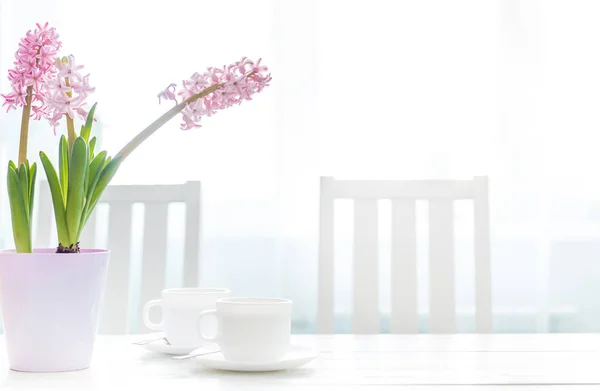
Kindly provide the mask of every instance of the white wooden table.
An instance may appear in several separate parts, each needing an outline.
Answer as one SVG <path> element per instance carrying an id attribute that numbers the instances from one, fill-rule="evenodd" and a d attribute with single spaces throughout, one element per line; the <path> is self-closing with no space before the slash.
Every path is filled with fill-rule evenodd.
<path id="1" fill-rule="evenodd" d="M 98 336 L 92 369 L 72 373 L 38 374 L 8 371 L 3 340 L 0 345 L 0 390 L 46 389 L 149 390 L 160 389 L 172 391 L 187 390 L 327 390 L 370 389 L 459 390 L 465 389 L 465 385 L 477 385 L 469 390 L 600 390 L 600 335 L 590 334 L 480 335 L 396 335 L 366 336 L 348 335 L 326 336 L 293 336 L 294 343 L 317 348 L 321 352 L 319 358 L 306 366 L 294 370 L 268 373 L 237 373 L 206 370 L 189 361 L 174 361 L 168 356 L 150 352 L 130 344 L 136 336 Z"/>

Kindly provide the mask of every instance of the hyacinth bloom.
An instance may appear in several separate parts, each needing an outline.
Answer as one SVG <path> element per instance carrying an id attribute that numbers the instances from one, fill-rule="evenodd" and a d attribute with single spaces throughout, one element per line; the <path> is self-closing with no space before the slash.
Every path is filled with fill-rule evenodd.
<path id="1" fill-rule="evenodd" d="M 8 78 L 11 84 L 11 93 L 1 95 L 4 99 L 3 106 L 7 107 L 7 111 L 23 107 L 23 115 L 21 125 L 21 134 L 19 150 L 19 165 L 25 162 L 27 150 L 28 127 L 30 118 L 38 120 L 48 116 L 48 109 L 45 103 L 45 99 L 47 92 L 47 82 L 57 72 L 54 66 L 55 60 L 61 43 L 55 29 L 47 24 L 38 24 L 34 31 L 28 31 L 25 37 L 21 39 L 15 57 L 14 68 L 9 71 Z"/>
<path id="2" fill-rule="evenodd" d="M 194 73 L 191 78 L 182 82 L 182 89 L 176 94 L 187 103 L 182 111 L 183 117 L 182 129 L 187 130 L 195 127 L 199 127 L 201 118 L 205 116 L 209 117 L 218 111 L 240 103 L 244 100 L 250 100 L 252 95 L 260 91 L 267 86 L 271 78 L 267 67 L 261 64 L 261 59 L 255 62 L 245 57 L 236 63 L 220 68 L 209 68 L 203 73 Z M 159 99 L 174 100 L 177 104 L 177 97 L 175 93 L 176 84 L 172 83 L 165 90 L 158 94 Z M 217 87 L 200 97 L 198 96 L 211 87 Z"/>
<path id="3" fill-rule="evenodd" d="M 194 73 L 189 80 L 183 80 L 181 88 L 178 92 L 176 84 L 172 83 L 164 90 L 158 94 L 159 103 L 163 100 L 174 100 L 176 105 L 142 131 L 123 148 L 116 156 L 124 159 L 136 148 L 151 135 L 177 114 L 181 113 L 183 122 L 180 128 L 187 130 L 200 126 L 201 117 L 209 117 L 218 111 L 240 103 L 245 100 L 251 100 L 252 95 L 261 91 L 271 82 L 271 76 L 266 66 L 261 64 L 261 59 L 255 62 L 243 56 L 239 62 L 220 68 L 209 68 L 203 73 Z"/>
<path id="4" fill-rule="evenodd" d="M 48 92 L 45 97 L 45 102 L 48 108 L 47 113 L 47 118 L 55 129 L 59 125 L 59 121 L 64 115 L 66 118 L 69 138 L 71 146 L 74 139 L 74 129 L 73 120 L 76 118 L 85 119 L 88 111 L 84 109 L 88 95 L 96 89 L 89 85 L 89 74 L 84 76 L 80 72 L 84 66 L 76 64 L 74 56 L 70 55 L 61 59 L 56 59 L 55 64 L 56 71 L 52 76 L 48 82 Z"/>
<path id="5" fill-rule="evenodd" d="M 37 24 L 37 28 L 33 31 L 28 31 L 25 37 L 21 39 L 14 64 L 14 68 L 10 70 L 8 78 L 11 83 L 12 91 L 8 94 L 2 96 L 5 100 L 3 105 L 9 110 L 25 106 L 27 97 L 27 88 L 31 86 L 32 92 L 32 101 L 39 111 L 44 111 L 44 99 L 46 92 L 44 86 L 46 82 L 56 71 L 53 66 L 61 43 L 58 39 L 59 37 L 54 28 L 50 28 L 47 23 L 43 25 Z"/>

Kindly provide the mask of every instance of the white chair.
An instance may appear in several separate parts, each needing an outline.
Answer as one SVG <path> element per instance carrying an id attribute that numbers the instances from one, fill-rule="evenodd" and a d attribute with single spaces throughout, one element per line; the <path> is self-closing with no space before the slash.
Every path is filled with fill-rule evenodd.
<path id="1" fill-rule="evenodd" d="M 334 199 L 354 199 L 354 246 L 353 250 L 354 284 L 353 332 L 363 334 L 380 333 L 380 320 L 378 290 L 378 221 L 377 200 L 391 198 L 392 212 L 391 284 L 391 333 L 418 333 L 416 262 L 416 200 L 427 200 L 429 204 L 429 288 L 430 292 L 429 329 L 430 333 L 452 333 L 456 331 L 455 318 L 453 200 L 469 199 L 474 201 L 474 231 L 476 314 L 476 331 L 482 333 L 492 332 L 490 251 L 489 230 L 488 177 L 476 177 L 472 180 L 421 180 L 417 181 L 355 180 L 337 180 L 331 177 L 322 177 L 320 184 L 320 232 L 319 257 L 318 333 L 334 333 Z"/>
<path id="2" fill-rule="evenodd" d="M 133 203 L 144 203 L 144 226 L 140 301 L 141 305 L 149 300 L 158 297 L 165 284 L 167 248 L 167 232 L 168 204 L 173 203 L 184 203 L 186 207 L 186 216 L 184 245 L 183 286 L 190 287 L 197 286 L 199 266 L 201 189 L 200 182 L 189 182 L 178 185 L 117 185 L 108 187 L 99 202 L 108 204 L 109 210 L 108 235 L 108 247 L 111 251 L 104 302 L 99 332 L 107 334 L 125 334 L 129 310 L 128 306 L 130 275 L 132 208 Z M 47 182 L 38 183 L 39 194 L 38 216 L 44 219 L 37 222 L 36 247 L 53 247 L 58 243 L 50 243 L 51 230 L 55 230 L 50 193 Z M 88 222 L 80 238 L 82 243 L 94 243 L 96 234 L 96 212 Z M 144 329 L 140 316 L 140 330 Z M 134 310 L 140 313 L 140 307 Z"/>

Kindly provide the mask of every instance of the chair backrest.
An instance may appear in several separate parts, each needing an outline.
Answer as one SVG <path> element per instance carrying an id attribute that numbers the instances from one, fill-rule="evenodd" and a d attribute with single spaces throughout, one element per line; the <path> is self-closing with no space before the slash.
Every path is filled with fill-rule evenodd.
<path id="1" fill-rule="evenodd" d="M 380 333 L 380 325 L 378 277 L 378 217 L 377 200 L 382 199 L 391 199 L 391 228 L 391 333 L 418 333 L 417 293 L 417 269 L 416 200 L 426 200 L 429 204 L 429 332 L 434 333 L 452 333 L 456 331 L 455 317 L 454 260 L 454 201 L 464 199 L 473 200 L 474 210 L 474 230 L 476 331 L 483 333 L 492 331 L 488 187 L 487 177 L 476 177 L 472 180 L 417 180 L 413 181 L 363 180 L 337 180 L 331 177 L 322 177 L 320 185 L 319 289 L 318 300 L 318 333 L 334 333 L 334 199 L 354 199 L 354 243 L 353 248 L 354 286 L 353 333 Z"/>
<path id="2" fill-rule="evenodd" d="M 108 204 L 108 248 L 111 252 L 102 316 L 99 332 L 106 334 L 121 334 L 127 332 L 127 321 L 130 314 L 129 307 L 131 248 L 132 207 L 135 202 L 144 204 L 144 223 L 140 301 L 142 305 L 149 300 L 158 297 L 165 284 L 167 248 L 168 205 L 172 203 L 184 203 L 186 207 L 186 214 L 184 245 L 183 286 L 190 287 L 197 286 L 199 275 L 201 187 L 198 181 L 174 185 L 117 185 L 107 187 L 99 203 Z M 54 230 L 52 204 L 47 182 L 38 184 L 39 204 L 36 241 L 36 246 L 43 247 L 56 246 L 56 243 L 50 244 L 51 230 Z M 81 243 L 94 243 L 96 235 L 96 212 L 90 218 L 80 238 Z M 138 330 L 144 330 L 141 315 Z M 139 308 L 134 310 L 141 313 Z"/>

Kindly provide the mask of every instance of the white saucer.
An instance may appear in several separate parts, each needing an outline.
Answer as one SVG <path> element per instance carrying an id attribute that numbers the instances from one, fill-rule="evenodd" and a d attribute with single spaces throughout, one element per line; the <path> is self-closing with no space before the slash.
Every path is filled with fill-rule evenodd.
<path id="1" fill-rule="evenodd" d="M 318 356 L 318 352 L 313 349 L 299 346 L 292 346 L 289 351 L 280 361 L 267 363 L 239 362 L 227 361 L 220 352 L 197 357 L 193 358 L 196 362 L 208 368 L 212 369 L 247 372 L 256 372 L 277 371 L 295 368 L 303 365 L 313 360 Z"/>
<path id="2" fill-rule="evenodd" d="M 198 346 L 184 346 L 170 345 L 163 339 L 160 340 L 151 342 L 140 346 L 150 351 L 172 355 L 185 355 L 200 347 Z"/>

